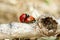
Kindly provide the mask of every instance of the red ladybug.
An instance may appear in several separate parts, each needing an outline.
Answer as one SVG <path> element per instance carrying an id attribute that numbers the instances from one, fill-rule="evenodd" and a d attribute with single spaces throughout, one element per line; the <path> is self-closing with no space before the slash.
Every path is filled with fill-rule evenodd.
<path id="1" fill-rule="evenodd" d="M 21 22 L 28 23 L 35 21 L 35 18 L 26 14 L 22 14 L 19 18 Z"/>
<path id="2" fill-rule="evenodd" d="M 27 23 L 35 21 L 35 18 L 31 16 L 27 17 L 29 18 L 26 18 L 25 22 Z"/>
<path id="3" fill-rule="evenodd" d="M 20 22 L 24 22 L 26 17 L 27 17 L 26 14 L 23 14 L 19 17 L 20 21 Z"/>

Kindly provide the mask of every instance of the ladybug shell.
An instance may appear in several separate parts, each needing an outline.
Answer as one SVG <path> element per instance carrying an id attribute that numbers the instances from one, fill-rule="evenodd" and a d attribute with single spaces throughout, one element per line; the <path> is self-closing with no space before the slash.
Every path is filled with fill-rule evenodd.
<path id="1" fill-rule="evenodd" d="M 34 17 L 30 16 L 27 18 L 26 18 L 25 22 L 27 23 L 31 22 L 35 20 Z"/>
<path id="2" fill-rule="evenodd" d="M 27 17 L 26 14 L 23 14 L 19 17 L 20 21 L 20 22 L 24 22 L 25 18 Z"/>

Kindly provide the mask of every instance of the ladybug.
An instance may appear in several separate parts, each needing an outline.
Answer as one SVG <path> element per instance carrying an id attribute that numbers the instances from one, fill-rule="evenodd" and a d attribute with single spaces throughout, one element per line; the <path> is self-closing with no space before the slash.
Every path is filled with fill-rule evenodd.
<path id="1" fill-rule="evenodd" d="M 20 22 L 29 23 L 35 21 L 35 18 L 27 14 L 24 14 L 24 13 L 19 17 L 20 21 Z"/>
<path id="2" fill-rule="evenodd" d="M 25 19 L 26 24 L 27 23 L 34 22 L 35 20 L 35 18 L 31 16 L 29 16 L 29 17 Z"/>
<path id="3" fill-rule="evenodd" d="M 24 13 L 19 17 L 20 21 L 20 22 L 24 22 L 27 17 L 27 14 L 24 14 Z"/>

